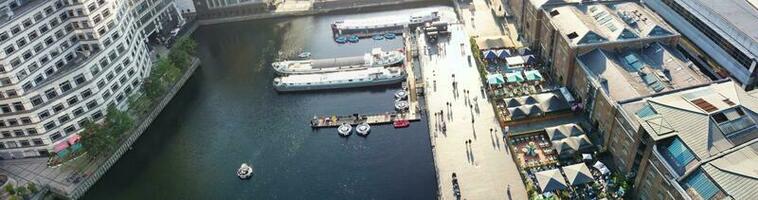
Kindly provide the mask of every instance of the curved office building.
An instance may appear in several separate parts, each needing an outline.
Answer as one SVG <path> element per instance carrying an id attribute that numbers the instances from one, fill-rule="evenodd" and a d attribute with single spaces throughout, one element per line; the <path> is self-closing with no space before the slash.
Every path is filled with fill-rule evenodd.
<path id="1" fill-rule="evenodd" d="M 161 31 L 183 22 L 172 0 L 0 0 L 0 159 L 14 159 L 49 155 L 55 145 L 81 131 L 83 122 L 103 119 L 108 105 L 124 107 L 128 96 L 136 92 L 151 69 L 151 51 L 148 46 L 149 38 L 163 38 L 159 35 L 170 31 Z"/>

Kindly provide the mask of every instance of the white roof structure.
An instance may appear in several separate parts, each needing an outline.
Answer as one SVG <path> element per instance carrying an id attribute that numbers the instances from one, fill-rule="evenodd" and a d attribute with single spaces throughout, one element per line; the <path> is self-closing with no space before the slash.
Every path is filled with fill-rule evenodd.
<path id="1" fill-rule="evenodd" d="M 543 192 L 556 191 L 554 190 L 566 189 L 567 185 L 560 171 L 556 168 L 557 169 L 553 169 L 542 171 L 535 173 L 536 178 L 539 186 L 542 191 Z"/>
<path id="2" fill-rule="evenodd" d="M 588 167 L 583 163 L 579 163 L 573 165 L 562 167 L 563 170 L 567 178 L 569 184 L 574 185 L 579 185 L 595 181 Z"/>

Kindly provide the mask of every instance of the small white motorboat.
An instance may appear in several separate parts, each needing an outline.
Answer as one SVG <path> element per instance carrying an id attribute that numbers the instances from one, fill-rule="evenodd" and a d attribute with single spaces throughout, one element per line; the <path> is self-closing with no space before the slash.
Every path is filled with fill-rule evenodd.
<path id="1" fill-rule="evenodd" d="M 399 111 L 404 111 L 408 109 L 409 108 L 409 104 L 408 101 L 399 100 L 395 102 L 395 109 Z"/>
<path id="2" fill-rule="evenodd" d="M 401 90 L 395 93 L 395 98 L 399 100 L 402 100 L 407 98 L 408 94 L 409 93 L 405 90 Z"/>
<path id="3" fill-rule="evenodd" d="M 241 179 L 249 179 L 253 174 L 253 168 L 249 165 L 247 163 L 243 163 L 240 167 L 237 172 L 237 176 Z"/>
<path id="4" fill-rule="evenodd" d="M 311 54 L 310 52 L 300 52 L 302 53 L 298 54 L 298 57 L 302 59 L 305 59 L 310 58 Z"/>
<path id="5" fill-rule="evenodd" d="M 352 126 L 350 124 L 346 123 L 342 123 L 338 128 L 338 133 L 342 136 L 349 136 L 351 132 L 352 128 Z"/>
<path id="6" fill-rule="evenodd" d="M 370 131 L 370 125 L 368 123 L 364 122 L 356 126 L 356 132 L 361 135 L 364 136 L 368 135 Z"/>

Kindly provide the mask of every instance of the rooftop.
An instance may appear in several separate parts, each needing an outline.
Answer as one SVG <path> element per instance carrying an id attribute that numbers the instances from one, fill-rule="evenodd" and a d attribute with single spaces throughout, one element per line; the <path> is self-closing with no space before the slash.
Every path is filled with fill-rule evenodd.
<path id="1" fill-rule="evenodd" d="M 583 55 L 578 56 L 578 62 L 595 82 L 601 86 L 603 91 L 613 99 L 619 101 L 653 94 L 706 83 L 710 81 L 707 77 L 700 73 L 696 67 L 676 50 L 659 43 L 653 43 L 643 49 L 630 49 L 613 52 L 600 49 L 596 49 Z"/>
<path id="2" fill-rule="evenodd" d="M 588 3 L 578 4 L 564 4 L 548 5 L 543 7 L 544 11 L 550 19 L 552 23 L 565 39 L 573 46 L 614 41 L 631 40 L 643 38 L 662 37 L 672 36 L 678 34 L 658 16 L 651 11 L 643 7 L 638 2 L 622 2 L 615 1 L 611 2 Z"/>
<path id="3" fill-rule="evenodd" d="M 730 26 L 750 38 L 753 43 L 758 43 L 758 26 L 756 26 L 756 21 L 758 21 L 758 1 L 754 0 L 696 0 L 692 1 L 680 1 L 680 2 L 691 6 L 697 8 L 689 11 L 695 13 L 699 13 L 704 16 L 704 20 L 710 21 L 717 25 L 716 28 L 723 29 L 728 29 L 721 26 Z M 718 23 L 714 23 L 714 21 L 723 20 L 728 24 Z M 716 15 L 716 17 L 711 17 L 710 13 Z"/>
<path id="4" fill-rule="evenodd" d="M 679 181 L 690 196 L 699 196 L 703 198 L 730 196 L 736 199 L 747 199 L 758 195 L 758 191 L 749 189 L 758 187 L 758 171 L 754 166 L 758 165 L 758 113 L 758 91 L 746 92 L 737 84 L 731 81 L 724 81 L 708 85 L 649 97 L 621 104 L 624 111 L 631 118 L 635 119 L 655 142 L 666 162 L 680 177 Z"/>

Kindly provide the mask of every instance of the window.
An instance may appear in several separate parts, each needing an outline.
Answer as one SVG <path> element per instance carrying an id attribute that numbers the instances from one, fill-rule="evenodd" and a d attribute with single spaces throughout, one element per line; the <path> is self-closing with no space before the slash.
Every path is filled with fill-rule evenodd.
<path id="1" fill-rule="evenodd" d="M 57 90 L 56 92 L 55 89 L 50 89 L 45 92 L 45 93 L 48 99 L 49 100 L 54 98 L 58 96 Z"/>
<path id="2" fill-rule="evenodd" d="M 35 129 L 37 128 L 30 128 L 26 129 L 26 130 L 29 135 L 33 135 L 38 134 L 37 130 Z"/>
<path id="3" fill-rule="evenodd" d="M 82 74 L 81 74 L 75 77 L 75 83 L 78 85 L 83 83 L 86 82 L 86 79 L 84 75 Z"/>
<path id="4" fill-rule="evenodd" d="M 57 132 L 53 134 L 50 137 L 51 141 L 58 141 L 58 140 L 63 138 L 61 134 L 62 133 Z"/>
<path id="5" fill-rule="evenodd" d="M 23 117 L 21 118 L 20 119 L 22 124 L 31 124 L 32 122 L 30 118 L 28 117 Z"/>
<path id="6" fill-rule="evenodd" d="M 13 105 L 15 110 L 18 111 L 23 111 L 25 110 L 25 106 L 20 102 L 14 102 Z"/>
<path id="7" fill-rule="evenodd" d="M 55 122 L 53 121 L 51 121 L 49 122 L 44 125 L 45 129 L 49 131 L 50 130 L 55 128 L 56 126 Z"/>
<path id="8" fill-rule="evenodd" d="M 64 115 L 58 118 L 60 124 L 62 124 L 70 120 L 70 117 L 68 115 Z"/>
<path id="9" fill-rule="evenodd" d="M 83 108 L 79 107 L 80 108 L 76 108 L 73 112 L 74 116 L 78 117 L 79 116 L 84 113 L 84 112 Z"/>
<path id="10" fill-rule="evenodd" d="M 49 111 L 46 110 L 41 112 L 38 115 L 38 116 L 40 119 L 44 119 L 50 116 L 50 115 Z"/>
<path id="11" fill-rule="evenodd" d="M 58 113 L 59 112 L 61 111 L 66 107 L 61 103 L 56 105 L 53 108 L 54 112 Z"/>
<path id="12" fill-rule="evenodd" d="M 96 100 L 93 100 L 87 103 L 87 108 L 90 109 L 94 109 L 98 104 Z"/>
<path id="13" fill-rule="evenodd" d="M 1 109 L 3 113 L 8 113 L 12 112 L 10 106 L 6 105 L 8 104 L 2 104 L 4 105 L 0 105 L 0 111 Z"/>
<path id="14" fill-rule="evenodd" d="M 92 95 L 92 93 L 90 89 L 85 89 L 87 90 L 84 90 L 81 94 L 83 98 L 86 98 Z"/>
<path id="15" fill-rule="evenodd" d="M 15 126 L 19 124 L 17 120 L 15 119 L 8 119 L 8 122 L 10 126 Z"/>
<path id="16" fill-rule="evenodd" d="M 73 88 L 72 87 L 71 84 L 67 81 L 66 81 L 62 83 L 61 82 L 60 87 L 63 93 L 67 92 L 68 91 Z"/>

